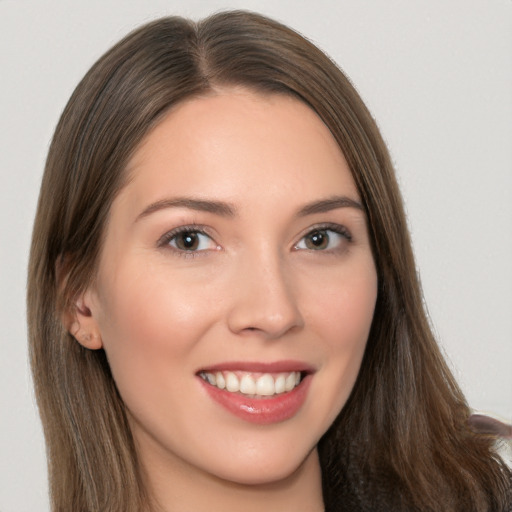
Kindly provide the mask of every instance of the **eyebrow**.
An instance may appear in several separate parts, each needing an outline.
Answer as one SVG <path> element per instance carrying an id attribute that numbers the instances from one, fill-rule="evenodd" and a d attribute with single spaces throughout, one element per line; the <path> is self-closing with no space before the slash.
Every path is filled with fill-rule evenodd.
<path id="1" fill-rule="evenodd" d="M 323 213 L 340 208 L 353 208 L 364 212 L 365 210 L 362 204 L 357 200 L 344 196 L 334 196 L 323 200 L 315 201 L 307 204 L 300 209 L 297 216 L 301 217 L 319 213 Z"/>
<path id="2" fill-rule="evenodd" d="M 233 217 L 236 213 L 236 208 L 228 203 L 218 201 L 197 199 L 185 197 L 178 198 L 165 199 L 154 202 L 144 209 L 137 217 L 136 221 L 157 211 L 169 208 L 184 208 L 216 214 L 225 217 Z"/>
<path id="3" fill-rule="evenodd" d="M 197 199 L 186 197 L 178 197 L 180 198 L 164 199 L 154 202 L 147 207 L 137 216 L 136 221 L 158 211 L 169 208 L 184 208 L 211 213 L 225 217 L 232 217 L 236 216 L 237 210 L 232 204 L 220 201 Z M 344 196 L 334 196 L 326 199 L 312 202 L 305 205 L 298 211 L 297 216 L 302 217 L 315 214 L 328 212 L 340 208 L 353 208 L 364 212 L 365 211 L 361 203 L 354 199 Z"/>

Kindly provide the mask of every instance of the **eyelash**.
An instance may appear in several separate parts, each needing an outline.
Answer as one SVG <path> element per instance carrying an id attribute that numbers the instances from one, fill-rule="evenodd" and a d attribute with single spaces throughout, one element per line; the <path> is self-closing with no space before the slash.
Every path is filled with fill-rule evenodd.
<path id="1" fill-rule="evenodd" d="M 162 236 L 157 243 L 158 247 L 166 247 L 171 249 L 176 254 L 181 257 L 192 258 L 200 256 L 205 250 L 198 251 L 196 250 L 186 250 L 177 248 L 170 245 L 172 241 L 182 234 L 199 234 L 208 237 L 214 244 L 215 242 L 211 236 L 203 226 L 197 225 L 187 225 L 185 226 L 181 226 L 170 231 Z"/>
<path id="2" fill-rule="evenodd" d="M 158 247 L 168 247 L 176 254 L 181 257 L 192 258 L 200 256 L 207 250 L 186 250 L 171 246 L 171 242 L 176 239 L 179 235 L 186 234 L 196 234 L 206 236 L 215 244 L 215 241 L 203 226 L 197 225 L 181 226 L 170 231 L 163 235 L 158 241 Z M 352 236 L 350 232 L 345 226 L 331 223 L 325 223 L 313 226 L 307 231 L 293 247 L 297 250 L 309 250 L 312 252 L 335 253 L 338 248 L 330 249 L 304 249 L 298 248 L 299 244 L 308 237 L 316 233 L 327 232 L 333 232 L 342 237 L 348 242 L 352 242 Z"/>
<path id="3" fill-rule="evenodd" d="M 344 226 L 339 224 L 329 223 L 323 223 L 311 227 L 300 239 L 294 246 L 296 249 L 300 243 L 308 237 L 316 233 L 328 232 L 332 232 L 340 236 L 345 239 L 348 243 L 352 242 L 352 235 L 348 229 Z M 309 249 L 311 252 L 321 252 L 330 254 L 334 253 L 339 252 L 340 248 L 337 247 L 333 249 L 325 249 L 321 250 Z M 307 249 L 301 249 L 304 250 L 309 250 Z"/>

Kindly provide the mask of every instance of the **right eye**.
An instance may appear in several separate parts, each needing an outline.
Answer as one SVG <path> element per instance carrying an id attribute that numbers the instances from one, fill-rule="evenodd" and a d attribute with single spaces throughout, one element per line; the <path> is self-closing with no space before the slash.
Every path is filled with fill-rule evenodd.
<path id="1" fill-rule="evenodd" d="M 217 246 L 210 236 L 200 230 L 187 228 L 187 229 L 176 230 L 168 234 L 163 242 L 178 251 L 187 252 L 197 252 L 215 249 L 218 247 Z"/>

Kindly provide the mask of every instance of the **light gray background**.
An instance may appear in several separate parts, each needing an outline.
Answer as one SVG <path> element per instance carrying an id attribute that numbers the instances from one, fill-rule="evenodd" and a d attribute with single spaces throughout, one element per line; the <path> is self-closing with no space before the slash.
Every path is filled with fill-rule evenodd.
<path id="1" fill-rule="evenodd" d="M 77 82 L 98 57 L 129 30 L 160 15 L 177 14 L 198 18 L 223 8 L 246 8 L 268 14 L 298 29 L 327 51 L 346 70 L 376 118 L 390 147 L 404 195 L 425 295 L 434 328 L 472 407 L 512 422 L 512 0 L 283 0 L 251 1 L 91 0 L 80 2 L 49 0 L 0 0 L 0 328 L 0 512 L 34 512 L 48 510 L 43 439 L 32 392 L 27 360 L 24 297 L 28 249 L 39 184 L 49 141 L 60 113 Z"/>

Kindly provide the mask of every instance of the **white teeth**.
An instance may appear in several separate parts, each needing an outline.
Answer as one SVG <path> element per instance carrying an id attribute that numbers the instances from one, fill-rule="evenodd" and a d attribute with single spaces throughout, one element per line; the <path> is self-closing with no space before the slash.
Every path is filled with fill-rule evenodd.
<path id="1" fill-rule="evenodd" d="M 279 375 L 275 380 L 275 393 L 278 394 L 285 392 L 286 389 L 285 386 L 286 377 L 283 375 Z"/>
<path id="2" fill-rule="evenodd" d="M 231 392 L 236 392 L 240 390 L 240 384 L 239 380 L 235 374 L 231 372 L 227 372 L 225 376 L 225 379 L 226 389 Z"/>
<path id="3" fill-rule="evenodd" d="M 249 373 L 235 372 L 219 372 L 214 373 L 206 372 L 201 372 L 200 376 L 211 385 L 234 393 L 239 392 L 246 395 L 257 396 L 271 396 L 293 390 L 301 381 L 301 373 L 297 372 L 281 373 L 274 375 L 267 373 L 261 374 L 257 377 Z M 241 373 L 241 378 L 238 377 Z"/>
<path id="4" fill-rule="evenodd" d="M 269 374 L 263 374 L 257 381 L 256 386 L 257 394 L 264 396 L 271 396 L 275 394 L 275 385 L 273 377 Z"/>
<path id="5" fill-rule="evenodd" d="M 216 386 L 220 389 L 224 389 L 226 386 L 225 378 L 221 372 L 217 372 L 216 375 Z"/>
<path id="6" fill-rule="evenodd" d="M 256 384 L 254 380 L 250 375 L 246 374 L 242 378 L 240 382 L 240 392 L 244 394 L 256 394 L 256 390 L 257 388 Z"/>
<path id="7" fill-rule="evenodd" d="M 296 377 L 295 374 L 291 373 L 286 377 L 285 384 L 285 390 L 287 391 L 291 391 L 295 386 L 296 381 Z"/>

